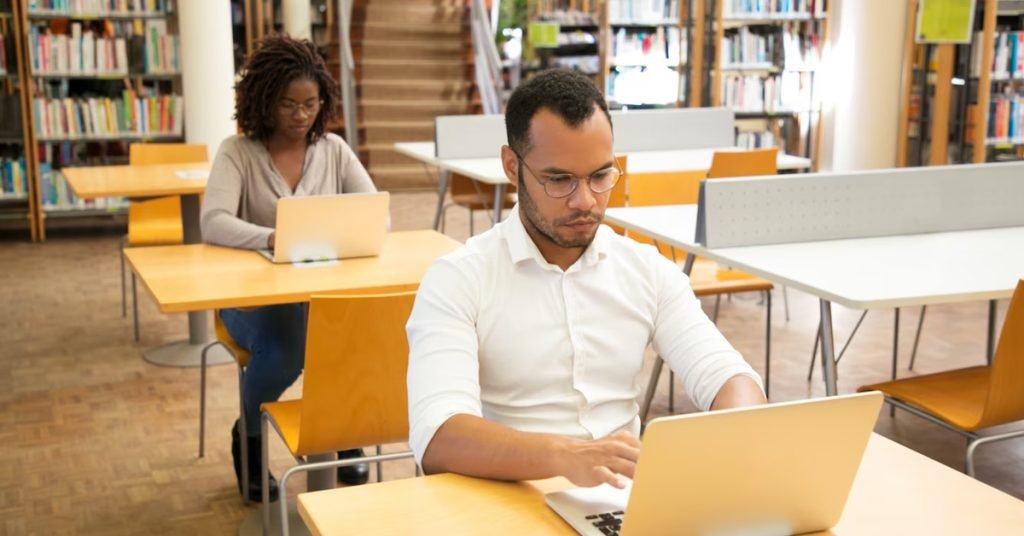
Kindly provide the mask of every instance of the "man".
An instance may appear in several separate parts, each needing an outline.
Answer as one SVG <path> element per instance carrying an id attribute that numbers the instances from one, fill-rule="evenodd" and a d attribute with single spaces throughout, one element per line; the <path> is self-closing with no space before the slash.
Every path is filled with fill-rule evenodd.
<path id="1" fill-rule="evenodd" d="M 602 96 L 588 78 L 574 71 L 552 69 L 523 84 L 511 95 L 506 112 L 508 144 L 500 149 L 504 172 L 518 187 L 519 203 L 508 219 L 435 263 L 423 279 L 407 329 L 410 347 L 408 378 L 410 443 L 425 473 L 450 472 L 504 480 L 540 479 L 560 475 L 583 487 L 607 483 L 622 488 L 621 476 L 632 478 L 639 451 L 638 398 L 643 382 L 640 376 L 644 352 L 649 342 L 681 378 L 695 405 L 706 410 L 765 403 L 759 378 L 705 316 L 683 273 L 651 247 L 639 245 L 600 225 L 610 192 L 622 173 L 614 167 L 611 119 Z"/>

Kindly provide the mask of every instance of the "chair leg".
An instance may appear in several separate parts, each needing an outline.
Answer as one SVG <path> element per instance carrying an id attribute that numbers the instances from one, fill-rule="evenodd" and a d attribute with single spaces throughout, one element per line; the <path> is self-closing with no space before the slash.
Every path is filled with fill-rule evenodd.
<path id="1" fill-rule="evenodd" d="M 140 342 L 140 330 L 138 314 L 138 305 L 137 292 L 136 277 L 133 271 L 131 277 L 133 318 L 134 338 L 135 342 Z"/>
<path id="2" fill-rule="evenodd" d="M 782 290 L 784 302 L 784 306 L 785 318 L 786 322 L 790 322 L 790 315 L 788 297 L 788 288 L 783 285 Z"/>
<path id="3" fill-rule="evenodd" d="M 765 372 L 764 385 L 766 398 L 770 398 L 770 366 L 771 344 L 771 326 L 772 298 L 771 291 L 765 291 L 766 301 L 766 321 L 765 344 Z"/>
<path id="4" fill-rule="evenodd" d="M 674 414 L 674 372 L 670 367 L 669 376 L 669 387 L 668 406 L 668 410 L 670 414 Z"/>
<path id="5" fill-rule="evenodd" d="M 120 257 L 121 279 L 121 296 L 122 318 L 127 318 L 127 307 L 126 274 L 126 267 L 124 258 L 123 249 L 119 249 Z"/>
<path id="6" fill-rule="evenodd" d="M 382 461 L 376 462 L 377 478 L 377 482 L 382 482 Z M 381 445 L 376 445 L 375 450 L 377 456 L 380 456 L 382 453 L 382 449 Z"/>
<path id="7" fill-rule="evenodd" d="M 206 374 L 207 352 L 214 343 L 204 346 L 201 352 L 200 375 L 200 398 L 199 415 L 199 436 L 198 457 L 203 459 L 204 455 L 205 423 Z"/>
<path id="8" fill-rule="evenodd" d="M 244 369 L 239 367 L 238 371 L 239 391 L 240 413 L 238 424 L 239 430 L 241 462 L 242 472 L 242 488 L 243 504 L 247 504 L 250 502 L 248 493 L 249 485 L 249 478 L 248 461 L 249 457 L 247 436 L 247 422 L 245 417 L 243 391 L 242 390 L 244 382 Z"/>
<path id="9" fill-rule="evenodd" d="M 891 379 L 895 380 L 897 375 L 899 331 L 900 315 L 900 308 L 896 307 L 894 314 L 894 325 L 893 352 L 891 370 Z M 894 417 L 895 411 L 895 406 L 890 405 L 890 417 Z"/>
<path id="10" fill-rule="evenodd" d="M 262 488 L 261 493 L 263 521 L 263 534 L 269 533 L 271 522 L 269 492 L 269 458 L 268 449 L 269 415 L 266 413 L 261 413 L 261 474 Z M 283 529 L 282 535 L 287 535 L 287 510 L 285 506 L 282 519 Z M 283 488 L 279 487 L 281 491 L 279 494 L 279 499 L 284 505 L 285 495 Z M 247 471 L 247 467 L 243 466 L 243 475 Z M 281 485 L 285 482 L 282 480 Z"/>
<path id="11" fill-rule="evenodd" d="M 718 315 L 720 307 L 721 294 L 717 294 L 716 297 L 715 305 L 712 319 L 713 323 L 717 324 Z"/>
<path id="12" fill-rule="evenodd" d="M 656 356 L 655 360 L 648 383 L 640 416 L 642 426 L 647 420 L 649 411 L 657 386 L 664 363 L 660 356 Z"/>
<path id="13" fill-rule="evenodd" d="M 470 236 L 474 236 L 475 235 L 474 224 L 474 212 L 473 210 L 469 210 L 469 230 Z"/>
<path id="14" fill-rule="evenodd" d="M 908 368 L 911 371 L 913 371 L 919 344 L 921 334 L 925 317 L 927 306 L 922 306 L 918 324 Z"/>

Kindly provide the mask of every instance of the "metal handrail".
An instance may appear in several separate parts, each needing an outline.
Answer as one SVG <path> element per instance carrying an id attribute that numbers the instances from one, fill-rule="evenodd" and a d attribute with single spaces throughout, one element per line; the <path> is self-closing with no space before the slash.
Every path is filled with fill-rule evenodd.
<path id="1" fill-rule="evenodd" d="M 475 55 L 475 76 L 485 114 L 497 114 L 502 112 L 502 91 L 501 62 L 495 42 L 495 30 L 491 20 L 493 15 L 496 11 L 489 13 L 483 0 L 471 0 L 471 26 L 473 43 Z M 499 0 L 494 0 L 496 6 Z"/>
<path id="2" fill-rule="evenodd" d="M 342 108 L 344 119 L 346 143 L 358 154 L 359 136 L 357 125 L 357 113 L 355 81 L 355 63 L 351 45 L 350 29 L 351 25 L 353 0 L 338 0 L 338 18 L 340 58 L 340 81 L 342 97 Z"/>

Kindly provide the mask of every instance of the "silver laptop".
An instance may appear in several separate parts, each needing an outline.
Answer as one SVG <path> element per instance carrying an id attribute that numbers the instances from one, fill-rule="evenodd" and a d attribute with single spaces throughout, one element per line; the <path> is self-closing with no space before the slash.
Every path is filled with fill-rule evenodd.
<path id="1" fill-rule="evenodd" d="M 838 523 L 884 397 L 879 392 L 867 393 L 661 418 L 651 421 L 644 434 L 634 480 L 623 491 L 607 485 L 546 494 L 546 503 L 582 535 L 658 535 L 757 536 L 798 534 L 829 529 Z"/>
<path id="2" fill-rule="evenodd" d="M 389 194 L 385 192 L 371 192 L 321 196 L 280 198 L 277 207 L 275 234 L 275 248 L 259 250 L 262 255 L 275 263 L 293 263 L 323 261 L 379 255 L 389 222 Z"/>

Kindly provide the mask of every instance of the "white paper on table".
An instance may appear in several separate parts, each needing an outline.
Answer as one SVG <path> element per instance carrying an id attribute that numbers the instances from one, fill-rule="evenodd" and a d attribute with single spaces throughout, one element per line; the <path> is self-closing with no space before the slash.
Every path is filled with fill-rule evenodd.
<path id="1" fill-rule="evenodd" d="M 177 178 L 182 179 L 189 180 L 208 179 L 209 177 L 209 170 L 182 170 L 174 172 Z"/>

